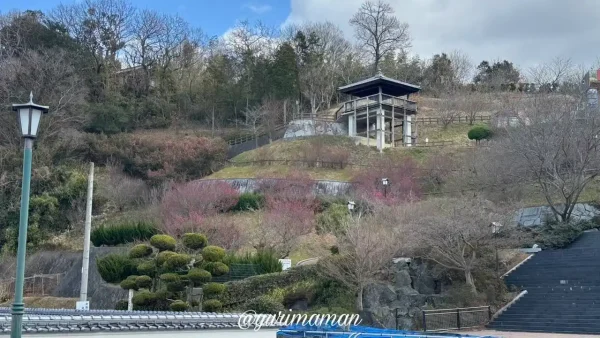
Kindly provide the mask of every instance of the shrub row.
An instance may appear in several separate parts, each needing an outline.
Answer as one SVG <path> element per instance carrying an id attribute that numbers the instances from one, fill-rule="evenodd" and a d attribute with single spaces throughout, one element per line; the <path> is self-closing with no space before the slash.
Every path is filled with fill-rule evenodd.
<path id="1" fill-rule="evenodd" d="M 144 241 L 149 239 L 153 236 L 158 233 L 158 230 L 154 224 L 143 221 L 126 221 L 122 223 L 111 225 L 102 225 L 91 232 L 91 242 L 97 247 L 104 245 L 108 246 L 112 246 L 129 243 L 136 241 Z"/>
<path id="2" fill-rule="evenodd" d="M 282 272 L 282 266 L 280 262 L 277 254 L 272 250 L 260 250 L 256 253 L 246 253 L 245 255 L 237 256 L 232 255 L 228 256 L 223 260 L 229 265 L 234 264 L 251 264 L 257 266 L 259 274 L 265 274 L 277 272 Z"/>
<path id="3" fill-rule="evenodd" d="M 267 274 L 250 277 L 239 281 L 230 282 L 226 283 L 227 289 L 219 298 L 226 308 L 245 303 L 255 298 L 259 295 L 264 294 L 276 288 L 281 288 L 289 286 L 303 280 L 314 278 L 318 278 L 317 267 L 316 265 L 295 267 L 284 272 Z"/>

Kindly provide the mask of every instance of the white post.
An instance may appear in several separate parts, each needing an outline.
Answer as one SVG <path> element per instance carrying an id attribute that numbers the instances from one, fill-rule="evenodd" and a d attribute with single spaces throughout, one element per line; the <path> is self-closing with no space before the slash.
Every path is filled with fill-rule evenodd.
<path id="1" fill-rule="evenodd" d="M 89 267 L 90 245 L 91 224 L 93 192 L 94 172 L 94 162 L 90 163 L 90 168 L 88 180 L 88 185 L 86 207 L 85 227 L 84 234 L 84 245 L 82 265 L 82 275 L 80 291 L 80 301 L 77 308 L 86 307 L 89 309 L 89 304 L 87 300 L 88 282 Z"/>
<path id="2" fill-rule="evenodd" d="M 406 134 L 405 139 L 406 137 L 406 145 L 409 146 L 412 144 L 412 116 L 408 115 L 410 116 L 406 116 L 406 124 L 405 128 Z"/>
<path id="3" fill-rule="evenodd" d="M 130 311 L 134 310 L 133 309 L 133 305 L 132 300 L 134 292 L 134 290 L 133 289 L 129 289 L 128 292 L 128 306 L 127 310 Z"/>

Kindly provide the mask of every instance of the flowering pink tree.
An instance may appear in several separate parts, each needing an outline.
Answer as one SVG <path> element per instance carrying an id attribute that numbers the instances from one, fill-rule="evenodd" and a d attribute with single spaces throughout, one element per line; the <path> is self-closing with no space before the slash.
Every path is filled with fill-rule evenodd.
<path id="1" fill-rule="evenodd" d="M 163 219 L 163 229 L 167 234 L 178 235 L 184 231 L 190 229 L 197 230 L 200 225 L 204 222 L 206 218 L 228 210 L 236 204 L 239 198 L 239 193 L 230 185 L 221 181 L 213 181 L 200 180 L 176 185 L 164 194 L 161 205 L 161 212 Z M 214 242 L 214 238 L 210 239 Z"/>
<path id="2" fill-rule="evenodd" d="M 271 202 L 263 215 L 259 225 L 254 234 L 254 247 L 258 249 L 269 249 L 274 251 L 278 254 L 280 258 L 286 258 L 296 248 L 301 236 L 308 235 L 314 230 L 315 216 L 314 211 L 312 206 L 306 205 L 299 201 L 270 200 Z"/>
<path id="3" fill-rule="evenodd" d="M 420 186 L 418 182 L 418 171 L 417 164 L 408 157 L 399 163 L 395 163 L 388 160 L 376 161 L 373 166 L 365 169 L 355 177 L 355 194 L 359 199 L 391 205 L 409 201 L 419 200 L 422 194 Z M 386 187 L 381 180 L 385 178 L 389 182 Z"/>
<path id="4" fill-rule="evenodd" d="M 314 230 L 316 198 L 313 191 L 315 182 L 306 173 L 296 172 L 291 172 L 283 179 L 276 179 L 262 178 L 258 188 L 265 197 L 265 210 L 260 219 L 253 237 L 254 246 L 258 249 L 272 249 L 282 258 L 287 257 L 295 248 L 300 237 L 310 233 Z"/>

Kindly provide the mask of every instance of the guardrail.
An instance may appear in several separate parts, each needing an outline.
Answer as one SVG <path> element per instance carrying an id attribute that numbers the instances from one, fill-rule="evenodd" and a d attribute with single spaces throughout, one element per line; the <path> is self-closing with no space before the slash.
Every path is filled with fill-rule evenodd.
<path id="1" fill-rule="evenodd" d="M 480 327 L 491 321 L 492 317 L 491 306 L 483 306 L 479 307 L 457 308 L 450 309 L 422 310 L 423 332 L 430 331 L 434 332 L 439 331 L 460 330 L 462 329 Z"/>

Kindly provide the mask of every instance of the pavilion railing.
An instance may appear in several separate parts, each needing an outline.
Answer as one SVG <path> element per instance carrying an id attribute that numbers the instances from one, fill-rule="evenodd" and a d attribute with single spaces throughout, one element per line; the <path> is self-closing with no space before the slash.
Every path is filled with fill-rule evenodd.
<path id="1" fill-rule="evenodd" d="M 378 105 L 379 103 L 379 94 L 374 95 L 345 102 L 343 111 L 346 113 L 356 110 L 359 110 L 367 106 Z M 381 104 L 391 105 L 395 107 L 401 108 L 405 108 L 409 110 L 416 111 L 417 107 L 417 102 L 409 100 L 382 94 L 381 99 Z"/>

